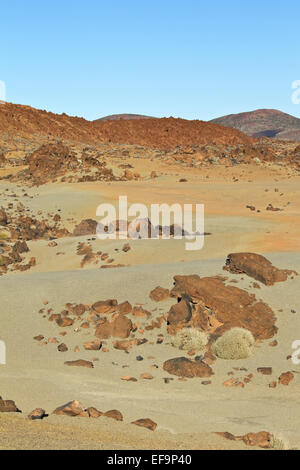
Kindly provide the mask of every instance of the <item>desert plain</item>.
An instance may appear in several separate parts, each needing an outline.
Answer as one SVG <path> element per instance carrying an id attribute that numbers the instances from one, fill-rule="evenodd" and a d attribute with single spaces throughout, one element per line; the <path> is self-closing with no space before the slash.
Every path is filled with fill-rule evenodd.
<path id="1" fill-rule="evenodd" d="M 95 123 L 5 103 L 0 110 L 0 287 L 1 297 L 0 338 L 6 345 L 6 360 L 0 370 L 0 449 L 250 449 L 280 447 L 298 449 L 300 445 L 300 367 L 295 361 L 293 343 L 300 339 L 300 230 L 299 143 L 252 138 L 234 130 L 196 121 L 153 119 L 106 123 Z M 205 216 L 204 246 L 200 251 L 186 251 L 186 238 L 155 239 L 101 240 L 96 235 L 97 207 L 105 202 L 117 206 L 119 196 L 127 196 L 128 204 L 204 204 Z M 223 359 L 213 354 L 213 344 L 228 328 L 248 325 L 255 339 L 252 354 L 244 359 Z M 253 270 L 224 270 L 228 254 L 255 254 L 262 256 L 280 272 L 289 271 L 283 278 L 269 280 L 260 264 Z M 209 342 L 204 351 L 181 349 L 173 345 L 173 339 L 184 327 L 195 327 L 209 335 Z M 39 407 L 45 411 L 43 419 L 29 419 L 28 414 Z M 53 411 L 73 400 L 73 414 Z M 6 412 L 7 400 L 12 400 L 21 412 Z"/>

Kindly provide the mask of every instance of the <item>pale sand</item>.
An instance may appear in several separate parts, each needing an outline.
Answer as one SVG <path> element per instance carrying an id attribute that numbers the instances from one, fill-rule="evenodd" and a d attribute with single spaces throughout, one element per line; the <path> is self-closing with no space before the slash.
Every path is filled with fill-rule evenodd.
<path id="1" fill-rule="evenodd" d="M 210 386 L 201 386 L 201 378 L 179 382 L 177 378 L 169 384 L 164 384 L 163 379 L 167 375 L 162 369 L 163 361 L 183 354 L 169 345 L 160 346 L 148 344 L 134 349 L 128 354 L 111 349 L 109 353 L 82 352 L 75 354 L 72 350 L 74 346 L 92 338 L 92 331 L 69 334 L 62 340 L 71 348 L 67 353 L 59 353 L 53 343 L 43 347 L 33 340 L 34 335 L 58 336 L 59 328 L 37 314 L 46 298 L 49 302 L 47 307 L 59 312 L 66 302 L 91 302 L 112 297 L 120 301 L 140 302 L 148 309 L 158 308 L 157 315 L 166 312 L 174 299 L 155 305 L 148 297 L 150 290 L 158 285 L 171 287 L 173 275 L 197 273 L 201 276 L 222 274 L 223 259 L 179 264 L 141 266 L 109 270 L 94 270 L 8 275 L 1 279 L 2 304 L 1 335 L 7 345 L 7 366 L 1 366 L 1 396 L 13 399 L 26 414 L 36 407 L 44 407 L 49 413 L 58 406 L 73 399 L 78 399 L 87 406 L 94 406 L 103 411 L 114 408 L 122 410 L 126 424 L 136 419 L 149 417 L 158 423 L 158 429 L 176 433 L 190 433 L 226 431 L 239 435 L 252 431 L 266 430 L 283 434 L 295 447 L 300 445 L 299 423 L 300 419 L 299 404 L 300 369 L 285 358 L 292 353 L 291 345 L 300 330 L 299 277 L 273 286 L 251 291 L 271 305 L 277 315 L 279 331 L 277 338 L 279 346 L 275 348 L 268 346 L 268 340 L 256 347 L 254 356 L 244 361 L 218 361 L 213 367 L 215 375 Z M 224 388 L 221 383 L 228 378 L 227 374 L 235 366 L 246 368 L 255 375 L 254 380 L 243 389 Z M 293 253 L 268 256 L 275 265 L 300 270 L 300 256 Z M 268 388 L 268 383 L 277 378 L 281 372 L 296 369 L 295 379 L 288 387 L 280 386 L 275 389 Z M 94 369 L 66 368 L 64 361 L 79 358 L 90 360 L 95 357 L 99 357 Z M 124 382 L 119 379 L 124 375 L 132 375 L 138 378 L 142 372 L 151 372 L 155 378 L 151 381 Z M 273 376 L 262 376 L 256 373 L 256 367 L 273 366 Z M 147 333 L 148 340 L 156 340 L 157 334 L 166 332 L 164 328 Z M 251 280 L 244 275 L 244 281 L 239 282 L 239 286 L 247 289 Z M 140 353 L 146 358 L 143 362 L 137 362 L 135 358 Z M 155 363 L 160 368 L 153 371 L 150 366 Z M 297 310 L 298 314 L 291 314 L 291 309 Z M 147 360 L 148 356 L 155 356 L 154 360 Z"/>
<path id="2" fill-rule="evenodd" d="M 57 240 L 58 246 L 50 249 L 47 241 L 28 242 L 30 250 L 26 258 L 37 257 L 37 265 L 26 273 L 14 272 L 0 278 L 1 307 L 0 336 L 7 344 L 7 366 L 0 366 L 0 396 L 15 400 L 26 416 L 33 408 L 42 407 L 50 414 L 56 407 L 74 399 L 104 411 L 115 408 L 123 412 L 125 424 L 103 419 L 96 420 L 76 419 L 51 416 L 41 423 L 30 423 L 19 417 L 0 415 L 1 448 L 174 448 L 240 448 L 241 443 L 227 441 L 208 432 L 227 431 L 237 435 L 264 430 L 281 434 L 295 447 L 300 447 L 300 417 L 299 406 L 300 368 L 285 358 L 292 353 L 291 343 L 300 338 L 300 277 L 259 290 L 251 288 L 252 280 L 246 276 L 228 276 L 239 280 L 238 286 L 248 289 L 271 306 L 278 317 L 278 347 L 270 347 L 266 341 L 256 346 L 254 356 L 244 361 L 218 361 L 213 367 L 215 373 L 209 386 L 201 385 L 201 378 L 180 382 L 176 377 L 167 385 L 162 379 L 168 375 L 162 369 L 163 361 L 184 354 L 167 344 L 155 345 L 157 334 L 166 332 L 166 327 L 145 334 L 149 342 L 125 354 L 110 347 L 110 352 L 72 352 L 74 347 L 93 337 L 93 330 L 70 331 L 65 338 L 59 336 L 59 328 L 42 317 L 38 312 L 46 299 L 57 314 L 67 302 L 89 303 L 110 298 L 142 304 L 153 313 L 154 318 L 168 311 L 175 299 L 156 304 L 150 301 L 149 292 L 158 285 L 170 288 L 175 274 L 224 275 L 222 267 L 229 252 L 250 251 L 265 254 L 277 267 L 300 270 L 299 237 L 300 190 L 297 177 L 288 178 L 288 171 L 273 166 L 267 169 L 248 166 L 228 169 L 218 167 L 202 170 L 188 169 L 135 160 L 135 170 L 159 170 L 163 174 L 155 181 L 116 183 L 52 184 L 26 190 L 33 199 L 21 196 L 21 186 L 2 181 L 0 185 L 1 197 L 0 206 L 16 200 L 9 195 L 16 192 L 20 200 L 36 214 L 40 210 L 55 213 L 60 207 L 64 227 L 71 229 L 83 218 L 95 218 L 96 207 L 102 202 L 115 202 L 119 195 L 127 195 L 129 202 L 160 203 L 205 203 L 205 231 L 210 232 L 201 251 L 185 251 L 185 240 L 149 240 L 130 241 L 131 251 L 125 254 L 120 250 L 125 242 L 96 240 L 91 243 L 94 251 L 108 252 L 115 262 L 131 266 L 120 269 L 99 269 L 100 265 L 91 264 L 80 269 L 81 257 L 76 255 L 77 244 L 92 237 L 74 237 Z M 222 384 L 233 367 L 247 367 L 249 372 L 235 374 L 236 378 L 254 372 L 253 381 L 243 389 L 224 388 Z M 60 339 L 70 347 L 68 353 L 58 353 L 55 343 L 42 347 L 32 338 L 39 334 Z M 287 387 L 268 388 L 269 382 L 277 379 L 280 372 L 295 370 L 295 380 Z M 94 369 L 68 368 L 63 361 L 82 358 L 90 360 L 99 356 Z M 149 417 L 159 424 L 155 433 L 129 425 L 132 420 Z M 264 376 L 256 373 L 256 367 L 273 366 L 273 376 Z M 135 383 L 120 381 L 122 375 L 133 375 L 140 380 Z M 283 212 L 266 212 L 268 203 L 284 208 Z M 149 372 L 155 377 L 150 382 L 138 378 L 142 372 Z M 250 212 L 246 204 L 254 204 L 262 213 Z M 188 177 L 188 183 L 177 183 L 180 177 Z M 135 360 L 139 353 L 146 359 L 142 363 Z M 233 174 L 242 180 L 236 183 L 232 181 Z M 155 363 L 160 368 L 151 369 Z"/>

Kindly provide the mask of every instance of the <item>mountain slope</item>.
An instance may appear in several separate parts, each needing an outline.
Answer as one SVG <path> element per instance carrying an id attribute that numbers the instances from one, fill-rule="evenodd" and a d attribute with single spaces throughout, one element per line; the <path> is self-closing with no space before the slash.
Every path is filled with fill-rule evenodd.
<path id="1" fill-rule="evenodd" d="M 256 140 L 235 129 L 231 129 L 211 123 L 200 121 L 190 121 L 182 119 L 166 118 L 158 119 L 154 118 L 144 119 L 102 121 L 92 122 L 81 118 L 68 116 L 65 114 L 59 115 L 25 106 L 6 103 L 0 106 L 0 133 L 12 134 L 22 136 L 45 135 L 49 137 L 75 141 L 94 145 L 98 142 L 107 142 L 138 145 L 156 149 L 169 150 L 178 147 L 191 147 L 197 145 L 217 144 L 228 145 L 253 145 Z"/>
<path id="2" fill-rule="evenodd" d="M 154 119 L 154 117 L 150 116 L 135 114 L 112 114 L 114 115 L 109 115 L 96 120 L 95 122 L 104 121 L 123 120 L 127 120 L 146 119 Z"/>
<path id="3" fill-rule="evenodd" d="M 261 109 L 255 111 L 229 115 L 214 119 L 210 122 L 228 127 L 235 128 L 240 130 L 248 135 L 255 137 L 261 137 L 265 136 L 285 140 L 293 140 L 300 141 L 300 119 L 277 110 L 271 109 Z"/>

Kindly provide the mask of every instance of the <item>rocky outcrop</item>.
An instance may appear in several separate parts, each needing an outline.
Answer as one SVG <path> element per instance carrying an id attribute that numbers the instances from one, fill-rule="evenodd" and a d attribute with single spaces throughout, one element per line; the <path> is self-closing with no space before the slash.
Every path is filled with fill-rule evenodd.
<path id="1" fill-rule="evenodd" d="M 279 269 L 273 266 L 271 262 L 261 255 L 253 253 L 235 253 L 228 255 L 224 269 L 235 274 L 245 274 L 269 286 L 277 282 L 281 282 L 286 281 L 289 275 L 298 274 L 294 271 L 283 269 Z"/>
<path id="2" fill-rule="evenodd" d="M 236 287 L 226 285 L 224 279 L 219 277 L 211 277 L 201 278 L 197 275 L 192 275 L 188 276 L 174 276 L 175 285 L 171 292 L 171 296 L 176 297 L 179 302 L 170 309 L 167 319 L 169 326 L 169 332 L 174 334 L 179 330 L 187 326 L 197 327 L 211 334 L 215 337 L 222 335 L 225 331 L 234 327 L 240 327 L 251 331 L 255 339 L 267 339 L 272 337 L 277 331 L 275 324 L 276 319 L 274 313 L 268 305 L 262 302 L 256 300 L 254 295 Z"/>

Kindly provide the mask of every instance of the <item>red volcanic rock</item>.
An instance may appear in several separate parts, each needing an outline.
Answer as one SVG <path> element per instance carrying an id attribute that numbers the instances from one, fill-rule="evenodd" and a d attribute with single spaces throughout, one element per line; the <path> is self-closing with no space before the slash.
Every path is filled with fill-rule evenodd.
<path id="1" fill-rule="evenodd" d="M 103 414 L 103 416 L 109 418 L 119 421 L 123 421 L 123 416 L 121 412 L 117 410 L 110 410 Z"/>
<path id="2" fill-rule="evenodd" d="M 232 273 L 245 274 L 269 286 L 277 282 L 281 282 L 286 281 L 289 275 L 298 274 L 294 271 L 277 269 L 274 265 L 263 256 L 253 253 L 236 253 L 228 255 L 224 269 Z"/>
<path id="3" fill-rule="evenodd" d="M 264 431 L 260 431 L 262 432 L 254 433 L 249 433 L 245 435 L 240 438 L 245 444 L 251 446 L 255 446 L 263 448 L 270 448 L 271 433 Z"/>
<path id="4" fill-rule="evenodd" d="M 259 367 L 258 369 L 257 367 L 257 372 L 262 374 L 265 375 L 272 375 L 272 367 Z"/>
<path id="5" fill-rule="evenodd" d="M 118 303 L 117 300 L 113 299 L 108 299 L 110 300 L 96 302 L 92 307 L 92 310 L 99 314 L 110 314 L 116 311 L 118 307 Z"/>
<path id="6" fill-rule="evenodd" d="M 79 359 L 81 360 L 67 361 L 66 360 L 65 365 L 70 366 L 92 368 L 94 368 L 94 366 L 92 362 L 85 360 Z"/>
<path id="7" fill-rule="evenodd" d="M 128 338 L 132 329 L 133 329 L 133 325 L 130 319 L 128 319 L 125 315 L 119 314 L 115 318 L 112 322 L 106 321 L 101 324 L 96 328 L 95 335 L 98 339 L 107 339 L 111 337 L 117 338 L 124 339 Z"/>
<path id="8" fill-rule="evenodd" d="M 73 417 L 78 416 L 85 417 L 89 416 L 84 407 L 79 401 L 75 400 L 74 401 L 68 402 L 68 403 L 57 408 L 53 411 L 53 414 L 60 415 L 64 415 Z"/>
<path id="9" fill-rule="evenodd" d="M 118 310 L 120 314 L 122 314 L 126 315 L 131 313 L 132 311 L 132 305 L 127 301 L 126 301 L 121 304 L 118 305 Z"/>
<path id="10" fill-rule="evenodd" d="M 1 412 L 5 413 L 10 412 L 17 413 L 21 413 L 21 412 L 17 407 L 14 401 L 10 400 L 3 400 L 1 396 L 0 399 L 0 414 Z"/>
<path id="11" fill-rule="evenodd" d="M 78 164 L 78 161 L 74 153 L 66 146 L 61 143 L 55 144 L 47 144 L 43 145 L 38 149 L 26 157 L 26 162 L 28 165 L 29 173 L 35 184 L 39 184 L 44 183 L 58 176 L 67 170 L 71 170 L 76 168 Z"/>
<path id="12" fill-rule="evenodd" d="M 84 348 L 87 350 L 100 350 L 102 346 L 102 342 L 99 340 L 95 340 L 88 342 L 84 343 Z"/>
<path id="13" fill-rule="evenodd" d="M 131 423 L 132 424 L 142 427 L 144 427 L 154 432 L 157 427 L 157 423 L 148 418 L 145 419 L 139 419 Z"/>
<path id="14" fill-rule="evenodd" d="M 217 337 L 232 327 L 240 327 L 251 331 L 256 339 L 267 339 L 272 337 L 277 331 L 275 324 L 275 315 L 269 306 L 262 302 L 257 302 L 254 295 L 236 287 L 225 285 L 224 279 L 217 277 L 213 277 L 201 278 L 195 274 L 190 276 L 174 276 L 175 285 L 171 292 L 171 296 L 177 297 L 180 301 L 177 305 L 173 306 L 170 311 L 167 318 L 170 333 L 176 333 L 177 330 L 187 326 L 199 327 Z"/>
<path id="15" fill-rule="evenodd" d="M 29 413 L 28 418 L 31 420 L 41 420 L 46 417 L 47 417 L 46 411 L 44 409 L 40 408 L 36 408 L 36 409 Z"/>
<path id="16" fill-rule="evenodd" d="M 63 328 L 66 327 L 72 326 L 74 324 L 74 320 L 68 317 L 61 318 L 61 317 L 56 319 L 56 322 L 58 326 Z"/>
<path id="17" fill-rule="evenodd" d="M 170 297 L 170 293 L 168 289 L 164 289 L 164 288 L 158 286 L 152 291 L 151 292 L 149 296 L 153 301 L 158 302 L 168 299 Z"/>
<path id="18" fill-rule="evenodd" d="M 74 228 L 73 235 L 76 236 L 95 235 L 96 233 L 97 225 L 97 221 L 90 219 L 84 219 Z"/>
<path id="19" fill-rule="evenodd" d="M 249 433 L 243 436 L 235 436 L 232 434 L 228 432 L 221 432 L 215 433 L 229 440 L 239 441 L 237 440 L 243 441 L 246 445 L 258 447 L 266 449 L 266 448 L 270 448 L 271 434 L 265 431 L 261 431 L 257 433 Z"/>
<path id="20" fill-rule="evenodd" d="M 290 382 L 294 379 L 294 375 L 293 373 L 289 371 L 289 372 L 282 373 L 279 378 L 279 383 L 283 385 L 289 385 Z"/>
<path id="21" fill-rule="evenodd" d="M 88 408 L 87 408 L 86 412 L 88 413 L 89 417 L 94 418 L 98 418 L 103 415 L 103 413 L 95 408 L 94 407 L 90 407 Z"/>
<path id="22" fill-rule="evenodd" d="M 163 366 L 163 370 L 173 375 L 181 377 L 186 377 L 190 378 L 199 377 L 210 377 L 213 373 L 211 367 L 199 360 L 193 361 L 184 357 L 177 358 L 171 359 L 165 362 Z"/>

